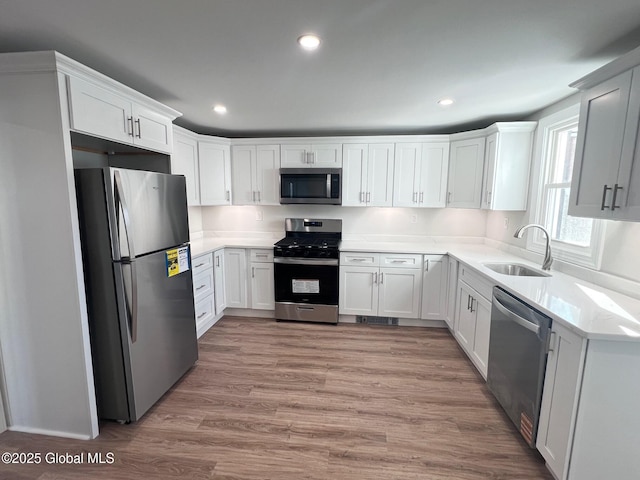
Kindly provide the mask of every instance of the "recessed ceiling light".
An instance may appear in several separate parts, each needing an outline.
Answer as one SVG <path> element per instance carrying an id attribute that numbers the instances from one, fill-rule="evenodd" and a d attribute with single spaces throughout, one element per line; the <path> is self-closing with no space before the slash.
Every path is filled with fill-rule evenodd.
<path id="1" fill-rule="evenodd" d="M 217 113 L 219 114 L 223 114 L 227 113 L 227 109 L 224 105 L 218 104 L 217 104 L 213 106 L 212 110 Z"/>
<path id="2" fill-rule="evenodd" d="M 454 100 L 450 98 L 444 98 L 438 101 L 438 103 L 439 105 L 444 106 L 448 106 L 453 104 L 454 102 Z"/>
<path id="3" fill-rule="evenodd" d="M 300 46 L 306 50 L 316 50 L 319 46 L 320 42 L 320 38 L 318 36 L 311 34 L 307 34 L 300 36 L 297 40 Z"/>

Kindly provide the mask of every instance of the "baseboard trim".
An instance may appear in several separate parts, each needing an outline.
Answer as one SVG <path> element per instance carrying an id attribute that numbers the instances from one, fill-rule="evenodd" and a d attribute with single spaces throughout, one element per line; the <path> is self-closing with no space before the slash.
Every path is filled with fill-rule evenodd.
<path id="1" fill-rule="evenodd" d="M 8 426 L 8 430 L 23 433 L 43 435 L 74 439 L 81 440 L 91 440 L 93 437 L 90 435 L 86 435 L 69 432 L 58 431 L 17 425 Z"/>

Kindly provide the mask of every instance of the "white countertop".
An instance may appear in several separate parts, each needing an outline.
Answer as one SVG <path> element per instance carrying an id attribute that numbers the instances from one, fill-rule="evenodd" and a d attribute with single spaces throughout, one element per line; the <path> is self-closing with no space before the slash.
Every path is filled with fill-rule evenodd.
<path id="1" fill-rule="evenodd" d="M 499 274 L 485 267 L 483 263 L 520 263 L 540 270 L 540 266 L 522 258 L 483 244 L 450 242 L 414 237 L 399 238 L 387 237 L 369 238 L 355 237 L 343 239 L 340 251 L 391 253 L 448 254 L 471 267 L 493 283 L 512 293 L 583 337 L 596 340 L 640 341 L 640 300 L 619 293 L 552 269 L 549 277 L 521 277 Z M 270 249 L 278 239 L 270 235 L 249 237 L 209 237 L 191 241 L 192 257 L 226 247 Z"/>

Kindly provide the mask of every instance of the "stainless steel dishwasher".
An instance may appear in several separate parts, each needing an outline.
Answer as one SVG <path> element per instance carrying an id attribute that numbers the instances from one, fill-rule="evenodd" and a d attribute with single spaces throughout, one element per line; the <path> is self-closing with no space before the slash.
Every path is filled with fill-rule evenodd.
<path id="1" fill-rule="evenodd" d="M 494 287 L 493 292 L 489 349 L 487 381 L 489 388 L 506 412 L 530 447 L 535 448 L 538 424 L 551 327 L 551 318 L 545 315 L 499 287 Z"/>

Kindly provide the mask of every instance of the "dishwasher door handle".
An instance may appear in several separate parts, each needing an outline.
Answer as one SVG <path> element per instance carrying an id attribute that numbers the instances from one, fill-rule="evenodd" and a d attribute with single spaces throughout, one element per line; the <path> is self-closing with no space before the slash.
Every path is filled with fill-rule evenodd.
<path id="1" fill-rule="evenodd" d="M 530 331 L 538 335 L 540 331 L 540 326 L 518 315 L 510 310 L 495 297 L 495 294 L 493 297 L 493 304 L 499 311 L 505 315 L 511 320 Z"/>

